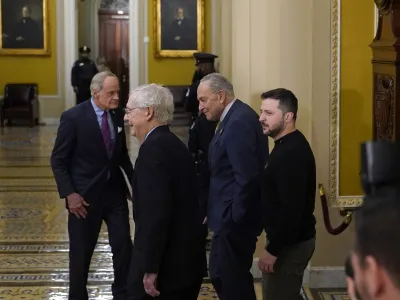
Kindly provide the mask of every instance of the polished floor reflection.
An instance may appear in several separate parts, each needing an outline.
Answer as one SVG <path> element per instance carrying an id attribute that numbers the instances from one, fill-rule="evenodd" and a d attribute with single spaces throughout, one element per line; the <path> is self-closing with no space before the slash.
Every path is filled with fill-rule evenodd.
<path id="1" fill-rule="evenodd" d="M 57 126 L 44 126 L 35 128 L 13 127 L 0 128 L 0 299 L 66 299 L 68 292 L 68 240 L 66 220 L 66 213 L 63 201 L 59 199 L 49 162 L 50 155 L 56 134 Z M 107 234 L 103 227 L 90 267 L 89 284 L 90 299 L 112 299 L 110 285 L 113 279 L 112 266 L 112 259 Z M 205 300 L 217 298 L 210 284 L 204 284 L 199 299 Z M 128 136 L 128 145 L 132 160 L 136 159 L 139 145 L 136 140 Z M 173 132 L 183 139 L 188 131 L 187 127 L 172 127 Z M 256 284 L 256 289 L 260 295 L 260 284 Z"/>

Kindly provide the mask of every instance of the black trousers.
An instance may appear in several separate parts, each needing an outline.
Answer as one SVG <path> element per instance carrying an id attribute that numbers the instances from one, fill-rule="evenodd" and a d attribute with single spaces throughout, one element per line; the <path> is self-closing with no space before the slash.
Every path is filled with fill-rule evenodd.
<path id="1" fill-rule="evenodd" d="M 91 205 L 86 208 L 88 213 L 85 219 L 79 219 L 74 215 L 70 213 L 68 220 L 68 227 L 70 246 L 69 259 L 70 279 L 69 300 L 84 300 L 88 299 L 88 293 L 86 288 L 90 263 L 98 239 L 103 219 L 106 223 L 108 228 L 109 240 L 113 254 L 114 280 L 112 287 L 112 293 L 115 300 L 125 299 L 126 295 L 126 281 L 129 273 L 130 257 L 132 249 L 132 241 L 130 236 L 129 217 L 129 211 L 127 201 L 120 183 L 111 179 L 93 194 L 84 199 Z"/>
<path id="2" fill-rule="evenodd" d="M 233 229 L 223 230 L 213 236 L 210 255 L 210 278 L 216 292 L 220 300 L 256 300 L 253 278 L 250 272 L 252 265 L 254 252 L 256 247 L 257 235 L 240 229 L 232 228 Z"/>

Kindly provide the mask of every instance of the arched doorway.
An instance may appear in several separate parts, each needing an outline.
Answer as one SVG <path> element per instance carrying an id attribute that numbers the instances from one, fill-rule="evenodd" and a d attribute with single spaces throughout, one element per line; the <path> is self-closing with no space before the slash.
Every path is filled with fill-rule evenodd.
<path id="1" fill-rule="evenodd" d="M 78 56 L 78 12 L 77 1 L 63 1 L 64 9 L 63 8 L 64 28 L 64 39 L 69 42 L 64 43 L 64 69 L 65 73 L 64 82 L 64 88 L 65 108 L 67 109 L 74 106 L 74 102 L 75 96 L 70 83 L 71 78 L 70 75 L 71 69 Z M 129 74 L 127 79 L 129 83 L 129 88 L 132 89 L 139 86 L 139 76 L 140 72 L 139 57 L 139 0 L 128 0 L 129 29 L 129 55 L 128 64 Z M 99 28 L 98 10 L 100 9 L 102 0 L 83 0 L 92 8 L 96 7 L 95 13 L 91 13 L 95 10 L 89 8 L 88 21 L 85 26 L 90 26 L 88 30 L 91 32 L 91 41 L 95 42 L 98 38 Z M 92 57 L 95 59 L 99 53 L 96 46 L 90 42 L 93 53 Z M 121 3 L 121 0 L 108 0 L 115 4 Z"/>

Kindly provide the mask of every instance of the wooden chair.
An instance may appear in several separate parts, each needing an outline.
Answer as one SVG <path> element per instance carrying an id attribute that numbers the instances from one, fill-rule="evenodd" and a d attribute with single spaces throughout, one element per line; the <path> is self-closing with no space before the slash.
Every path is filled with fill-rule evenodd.
<path id="1" fill-rule="evenodd" d="M 13 119 L 29 120 L 31 128 L 32 127 L 39 124 L 39 114 L 38 91 L 38 85 L 34 83 L 15 83 L 11 84 L 6 84 L 4 91 L 4 98 L 1 107 L 0 119 L 1 127 L 4 127 L 4 120 L 7 119 L 10 126 Z"/>

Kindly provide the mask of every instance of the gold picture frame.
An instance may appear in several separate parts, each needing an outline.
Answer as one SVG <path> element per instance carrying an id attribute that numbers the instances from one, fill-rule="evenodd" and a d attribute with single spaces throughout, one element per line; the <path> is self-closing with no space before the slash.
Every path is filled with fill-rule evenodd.
<path id="1" fill-rule="evenodd" d="M 340 0 L 331 0 L 332 7 L 331 16 L 331 96 L 330 119 L 330 162 L 329 171 L 330 194 L 329 198 L 332 206 L 347 209 L 357 208 L 363 204 L 363 195 L 358 195 L 344 196 L 339 194 L 339 161 L 340 155 L 339 151 L 340 135 L 340 120 L 339 116 L 340 110 L 340 40 L 341 42 L 340 29 L 341 24 L 340 21 Z"/>
<path id="2" fill-rule="evenodd" d="M 47 56 L 51 55 L 49 41 L 50 32 L 49 21 L 49 0 L 15 0 L 11 1 L 7 0 L 0 0 L 0 55 L 25 56 Z M 24 36 L 25 29 L 31 30 Z M 36 35 L 36 39 L 31 37 Z M 29 26 L 25 25 L 28 21 Z"/>
<path id="3" fill-rule="evenodd" d="M 204 5 L 205 0 L 153 0 L 154 12 L 153 20 L 154 18 L 154 42 L 155 58 L 169 58 L 192 57 L 194 53 L 203 51 L 204 47 L 205 32 L 204 31 Z M 184 42 L 186 41 L 186 47 L 179 48 L 179 46 L 168 47 L 168 43 L 166 42 L 167 28 L 162 28 L 176 21 L 172 12 L 174 8 L 178 12 L 179 7 L 183 12 L 183 16 L 185 13 L 185 9 L 189 9 L 189 15 L 195 15 L 195 18 L 188 18 L 189 22 L 194 23 L 192 19 L 196 19 L 195 26 L 191 25 L 187 27 L 189 31 L 193 31 L 195 35 L 188 34 L 189 38 L 181 41 L 181 45 L 185 46 Z M 197 12 L 193 13 L 190 9 L 191 7 L 192 11 L 195 6 Z M 168 16 L 163 17 L 164 12 L 168 11 Z M 166 5 L 168 6 L 165 10 L 162 6 Z"/>

